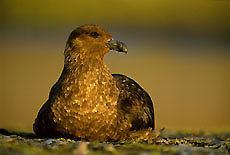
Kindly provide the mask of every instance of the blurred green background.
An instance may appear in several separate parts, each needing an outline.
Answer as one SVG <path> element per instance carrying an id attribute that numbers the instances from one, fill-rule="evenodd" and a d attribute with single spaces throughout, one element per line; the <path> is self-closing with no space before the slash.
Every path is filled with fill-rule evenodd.
<path id="1" fill-rule="evenodd" d="M 193 1 L 147 0 L 112 0 L 108 1 L 90 0 L 79 1 L 75 0 L 61 1 L 54 0 L 40 1 L 18 0 L 0 0 L 0 128 L 27 131 L 32 131 L 33 121 L 42 104 L 47 100 L 49 91 L 52 86 L 58 78 L 63 68 L 63 52 L 67 38 L 71 31 L 78 26 L 89 23 L 101 25 L 110 32 L 115 39 L 125 42 L 129 49 L 128 55 L 117 53 L 112 51 L 106 56 L 105 61 L 112 73 L 121 73 L 129 76 L 134 79 L 147 90 L 154 102 L 156 114 L 156 124 L 157 128 L 165 127 L 169 129 L 193 129 L 197 130 L 204 129 L 211 130 L 220 129 L 228 130 L 230 126 L 230 12 L 230 1 L 223 1 L 197 0 Z"/>

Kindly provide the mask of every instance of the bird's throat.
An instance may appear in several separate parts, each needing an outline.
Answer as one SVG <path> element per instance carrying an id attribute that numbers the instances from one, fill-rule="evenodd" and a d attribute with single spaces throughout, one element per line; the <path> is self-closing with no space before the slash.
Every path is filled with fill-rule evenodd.
<path id="1" fill-rule="evenodd" d="M 75 63 L 64 67 L 63 73 L 59 79 L 62 87 L 61 90 L 62 92 L 60 97 L 67 101 L 65 104 L 70 105 L 75 105 L 79 108 L 77 113 L 81 113 L 83 107 L 85 107 L 92 112 L 104 112 L 105 108 L 103 107 L 112 106 L 116 106 L 117 100 L 119 94 L 119 90 L 116 86 L 116 82 L 112 76 L 109 70 L 103 61 L 99 61 L 96 59 L 80 59 Z"/>

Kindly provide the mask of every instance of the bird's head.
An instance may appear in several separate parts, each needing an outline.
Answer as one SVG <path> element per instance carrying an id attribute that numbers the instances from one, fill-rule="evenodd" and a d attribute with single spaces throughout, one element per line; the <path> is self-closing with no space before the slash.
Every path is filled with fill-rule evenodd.
<path id="1" fill-rule="evenodd" d="M 123 52 L 127 53 L 127 48 L 125 44 L 121 42 L 112 39 L 112 38 L 109 32 L 108 32 L 103 28 L 97 25 L 87 24 L 89 25 L 84 25 L 79 27 L 72 31 L 69 37 L 66 45 L 65 56 L 65 57 L 69 57 L 75 55 L 79 56 L 83 58 L 93 58 L 100 59 L 102 60 L 106 54 L 107 53 L 111 50 L 115 50 L 119 52 Z"/>

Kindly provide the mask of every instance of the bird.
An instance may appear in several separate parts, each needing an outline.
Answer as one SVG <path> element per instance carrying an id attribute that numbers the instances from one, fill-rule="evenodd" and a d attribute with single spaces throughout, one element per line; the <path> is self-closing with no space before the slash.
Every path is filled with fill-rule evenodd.
<path id="1" fill-rule="evenodd" d="M 48 99 L 42 106 L 38 113 L 33 125 L 33 129 L 37 137 L 64 137 L 78 140 L 93 141 L 119 141 L 131 139 L 141 139 L 148 140 L 158 136 L 160 132 L 155 132 L 155 120 L 153 103 L 148 93 L 136 82 L 132 79 L 122 74 L 112 74 L 104 62 L 104 56 L 111 50 L 123 53 L 127 53 L 128 49 L 125 43 L 113 39 L 110 33 L 100 26 L 92 24 L 86 24 L 74 29 L 70 34 L 65 46 L 64 55 L 64 66 L 61 74 L 58 80 L 51 88 Z"/>

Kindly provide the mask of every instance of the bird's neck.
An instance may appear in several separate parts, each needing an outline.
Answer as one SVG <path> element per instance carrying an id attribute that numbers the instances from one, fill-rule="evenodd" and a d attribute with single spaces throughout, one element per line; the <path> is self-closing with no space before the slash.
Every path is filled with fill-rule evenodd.
<path id="1" fill-rule="evenodd" d="M 89 51 L 88 51 L 84 49 L 77 48 L 77 45 L 74 49 L 67 46 L 66 50 L 64 51 L 65 57 L 64 62 L 66 70 L 67 69 L 72 69 L 70 70 L 76 69 L 79 65 L 85 63 L 83 62 L 87 62 L 88 65 L 90 65 L 94 63 L 97 64 L 101 63 L 100 62 L 104 64 L 103 61 L 104 55 L 102 54 L 103 55 L 94 54 L 97 52 L 90 52 L 91 54 L 87 54 L 89 53 Z M 80 51 L 82 52 L 79 52 Z"/>
<path id="2" fill-rule="evenodd" d="M 106 68 L 107 68 L 108 72 L 109 70 L 105 64 L 104 64 L 103 60 L 96 58 L 87 58 L 81 55 L 77 55 L 74 57 L 68 58 L 70 57 L 65 58 L 64 66 L 64 70 L 71 73 L 69 74 L 73 76 L 79 75 L 78 76 L 87 72 L 94 72 L 96 70 Z"/>
<path id="3" fill-rule="evenodd" d="M 119 92 L 118 88 L 116 86 L 116 82 L 110 72 L 108 68 L 104 63 L 103 61 L 100 61 L 96 59 L 89 58 L 87 59 L 78 59 L 73 65 L 72 63 L 64 66 L 63 72 L 59 80 L 62 86 L 61 90 L 65 93 L 65 97 L 72 98 L 72 100 L 80 104 L 88 105 L 93 103 L 91 102 L 96 102 L 101 105 L 107 103 L 111 104 L 115 106 L 118 98 Z M 81 97 L 85 95 L 85 98 Z"/>

